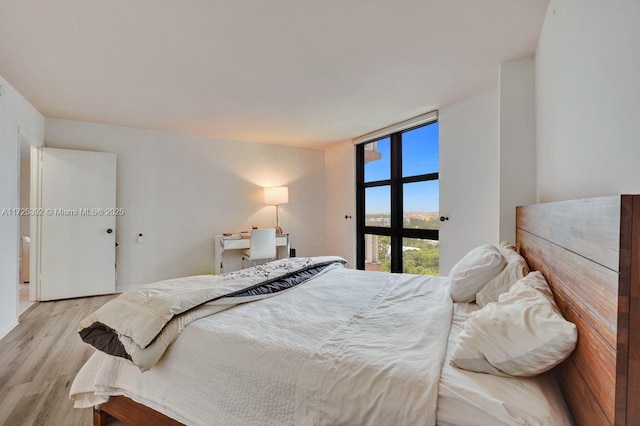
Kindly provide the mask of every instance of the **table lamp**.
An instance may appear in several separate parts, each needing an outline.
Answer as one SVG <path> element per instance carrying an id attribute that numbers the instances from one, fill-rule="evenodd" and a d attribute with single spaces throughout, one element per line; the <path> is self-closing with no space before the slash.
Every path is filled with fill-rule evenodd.
<path id="1" fill-rule="evenodd" d="M 264 187 L 264 200 L 265 204 L 271 205 L 275 205 L 276 209 L 276 224 L 275 228 L 277 234 L 283 234 L 282 229 L 279 222 L 279 205 L 288 203 L 288 187 Z"/>

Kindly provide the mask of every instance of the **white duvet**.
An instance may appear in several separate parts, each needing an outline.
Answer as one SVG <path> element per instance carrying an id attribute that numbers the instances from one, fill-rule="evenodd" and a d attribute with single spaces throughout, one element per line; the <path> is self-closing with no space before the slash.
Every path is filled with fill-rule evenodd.
<path id="1" fill-rule="evenodd" d="M 96 352 L 78 374 L 71 387 L 71 396 L 77 407 L 87 407 L 104 402 L 111 395 L 125 395 L 187 424 L 414 424 L 435 425 L 438 386 L 453 310 L 446 279 L 335 269 L 276 297 L 243 305 L 191 323 L 153 369 L 143 373 L 129 361 Z"/>
<path id="2" fill-rule="evenodd" d="M 333 268 L 343 268 L 346 261 L 340 257 L 330 256 L 307 258 L 286 258 L 243 270 L 217 276 L 197 276 L 174 279 L 148 284 L 138 289 L 125 292 L 105 304 L 80 322 L 80 335 L 85 342 L 109 354 L 129 359 L 143 371 L 151 369 L 187 326 L 198 319 L 219 313 L 234 306 L 279 295 L 297 285 L 301 285 L 309 281 L 308 277 L 322 274 Z"/>

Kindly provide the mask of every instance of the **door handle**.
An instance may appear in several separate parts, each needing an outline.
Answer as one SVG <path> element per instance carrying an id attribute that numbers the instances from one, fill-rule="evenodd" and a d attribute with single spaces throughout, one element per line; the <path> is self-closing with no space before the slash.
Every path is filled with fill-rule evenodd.
<path id="1" fill-rule="evenodd" d="M 113 231 L 110 227 L 106 232 L 109 234 L 111 234 Z"/>
<path id="2" fill-rule="evenodd" d="M 444 216 L 440 216 L 440 218 L 439 218 L 441 222 L 448 221 L 449 219 L 449 218 Z"/>

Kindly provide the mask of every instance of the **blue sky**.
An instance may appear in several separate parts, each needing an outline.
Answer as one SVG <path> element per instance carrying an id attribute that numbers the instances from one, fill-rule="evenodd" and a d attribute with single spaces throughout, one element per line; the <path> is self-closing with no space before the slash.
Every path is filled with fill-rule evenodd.
<path id="1" fill-rule="evenodd" d="M 439 127 L 438 122 L 403 133 L 403 177 L 438 172 L 439 168 Z M 408 184 L 404 185 L 404 212 L 427 212 L 439 210 L 439 181 L 431 181 Z M 381 154 L 381 159 L 365 164 L 365 182 L 389 179 L 390 175 L 390 138 L 379 140 L 377 149 Z M 366 210 L 367 214 L 376 213 L 390 213 L 390 192 L 388 187 L 367 188 L 365 194 Z"/>

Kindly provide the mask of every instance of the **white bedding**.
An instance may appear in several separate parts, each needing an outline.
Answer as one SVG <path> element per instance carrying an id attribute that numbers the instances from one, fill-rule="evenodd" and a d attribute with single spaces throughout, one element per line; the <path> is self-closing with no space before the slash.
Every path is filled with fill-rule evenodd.
<path id="1" fill-rule="evenodd" d="M 437 415 L 438 425 L 445 426 L 463 425 L 468 426 L 539 425 L 557 426 L 572 425 L 571 418 L 557 384 L 548 373 L 531 378 L 515 378 L 501 377 L 459 369 L 450 365 L 449 362 L 459 335 L 470 312 L 480 309 L 477 305 L 470 303 L 454 304 L 454 312 L 448 344 L 446 359 L 441 372 Z"/>
<path id="2" fill-rule="evenodd" d="M 464 321 L 470 311 L 478 308 L 473 304 L 455 304 L 453 321 L 446 345 L 450 317 L 443 315 L 446 323 L 444 339 L 440 345 L 442 360 L 423 347 L 423 333 L 439 333 L 431 324 L 423 296 L 403 298 L 401 291 L 393 304 L 403 309 L 393 309 L 398 321 L 410 324 L 404 334 L 417 334 L 419 344 L 409 349 L 399 327 L 378 317 L 375 324 L 398 331 L 389 339 L 375 337 L 365 329 L 363 334 L 371 339 L 348 348 L 354 330 L 346 324 L 377 316 L 373 307 L 380 291 L 388 287 L 389 274 L 338 269 L 274 298 L 244 305 L 191 323 L 152 371 L 142 373 L 129 361 L 96 352 L 78 374 L 71 388 L 71 396 L 77 407 L 88 407 L 105 401 L 109 395 L 125 395 L 187 424 L 324 424 L 347 423 L 340 414 L 361 415 L 357 411 L 375 410 L 380 404 L 376 393 L 383 387 L 393 387 L 395 398 L 385 401 L 405 408 L 400 421 L 390 421 L 377 412 L 358 423 L 397 424 L 433 424 L 436 413 L 430 411 L 436 398 L 421 398 L 437 390 L 437 425 L 570 425 L 568 412 L 554 382 L 544 375 L 533 379 L 514 379 L 464 371 L 449 365 L 448 361 Z M 380 353 L 379 363 L 407 356 L 400 362 L 393 380 L 365 374 L 342 376 L 343 367 L 373 354 Z M 356 356 L 329 362 L 324 356 L 337 346 L 348 346 L 346 352 Z M 342 395 L 337 384 L 362 380 L 362 385 L 356 395 Z M 416 353 L 422 363 L 435 362 L 437 368 L 413 372 Z M 434 372 L 440 374 L 439 387 L 423 383 L 422 391 L 415 387 Z M 447 278 L 428 278 L 429 287 L 448 289 Z M 314 377 L 327 377 L 322 386 L 317 386 Z M 336 294 L 333 283 L 340 282 L 340 289 Z M 405 296 L 415 296 L 406 286 Z M 405 389 L 399 386 L 405 378 Z M 414 300 L 408 306 L 405 299 Z M 367 368 L 361 364 L 361 374 Z"/>
<path id="3" fill-rule="evenodd" d="M 332 425 L 341 424 L 413 425 L 435 425 L 438 384 L 451 320 L 452 304 L 447 283 L 444 279 L 426 279 L 420 276 L 395 274 L 390 276 L 390 282 L 369 304 L 331 334 L 310 357 L 298 379 L 296 424 Z"/>
<path id="4" fill-rule="evenodd" d="M 429 278 L 336 269 L 276 297 L 243 305 L 194 322 L 187 327 L 152 370 L 142 373 L 129 361 L 96 352 L 78 374 L 70 390 L 76 406 L 85 407 L 104 402 L 109 395 L 125 395 L 187 424 L 308 424 L 310 419 L 322 418 L 321 424 L 340 422 L 344 414 L 357 423 L 388 424 L 387 408 L 393 408 L 393 416 L 403 422 L 435 424 L 438 380 L 444 356 L 452 309 L 446 278 Z M 342 395 L 331 390 L 354 383 L 356 391 Z M 380 337 L 371 333 L 382 324 L 391 335 Z M 369 365 L 358 362 L 369 358 L 376 353 L 376 362 Z M 333 367 L 347 365 L 355 369 L 341 369 L 336 375 Z M 323 385 L 318 388 L 316 378 L 321 378 Z M 309 406 L 307 396 L 316 402 Z M 365 382 L 374 386 L 357 386 Z"/>
<path id="5" fill-rule="evenodd" d="M 309 258 L 287 258 L 226 274 L 214 276 L 208 275 L 179 278 L 148 284 L 138 289 L 125 292 L 111 300 L 80 322 L 80 335 L 85 342 L 109 354 L 129 359 L 143 371 L 151 369 L 181 333 L 191 322 L 223 311 L 237 305 L 279 295 L 297 285 L 305 284 L 310 276 L 322 274 L 333 268 L 343 268 L 346 261 L 333 255 Z"/>

